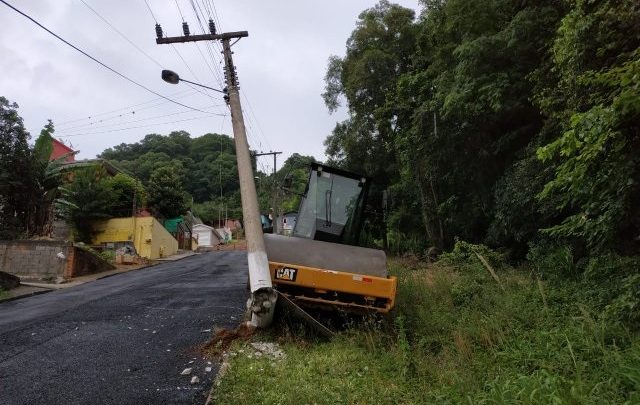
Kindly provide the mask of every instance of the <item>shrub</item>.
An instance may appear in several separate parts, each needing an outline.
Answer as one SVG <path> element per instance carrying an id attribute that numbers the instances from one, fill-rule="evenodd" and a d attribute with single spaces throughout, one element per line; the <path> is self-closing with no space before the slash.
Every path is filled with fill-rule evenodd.
<path id="1" fill-rule="evenodd" d="M 574 263 L 573 251 L 568 246 L 556 246 L 544 244 L 530 244 L 530 248 L 526 258 L 539 275 L 543 277 L 553 275 L 558 275 L 563 276 L 574 275 L 576 271 L 576 267 Z"/>
<path id="2" fill-rule="evenodd" d="M 505 256 L 501 253 L 497 252 L 482 244 L 473 244 L 457 239 L 451 252 L 447 252 L 440 255 L 440 260 L 447 264 L 458 266 L 475 265 L 480 264 L 477 254 L 478 254 L 485 258 L 491 265 L 499 268 L 504 267 L 506 260 Z"/>

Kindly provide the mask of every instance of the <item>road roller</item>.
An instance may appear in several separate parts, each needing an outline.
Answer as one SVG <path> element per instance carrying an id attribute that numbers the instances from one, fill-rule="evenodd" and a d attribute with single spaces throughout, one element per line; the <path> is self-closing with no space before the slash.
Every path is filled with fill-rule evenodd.
<path id="1" fill-rule="evenodd" d="M 295 225 L 291 235 L 265 234 L 264 239 L 273 284 L 277 291 L 301 307 L 316 307 L 330 309 L 340 309 L 350 312 L 373 312 L 387 313 L 394 307 L 397 283 L 397 278 L 388 274 L 385 251 L 358 246 L 361 231 L 363 226 L 368 193 L 371 181 L 367 177 L 318 163 L 312 163 L 306 187 L 301 200 Z"/>

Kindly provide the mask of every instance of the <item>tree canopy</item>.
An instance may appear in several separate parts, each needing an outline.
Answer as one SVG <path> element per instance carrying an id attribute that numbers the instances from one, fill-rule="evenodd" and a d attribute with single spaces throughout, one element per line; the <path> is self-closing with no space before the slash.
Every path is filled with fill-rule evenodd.
<path id="1" fill-rule="evenodd" d="M 206 134 L 192 139 L 190 134 L 184 131 L 175 131 L 167 135 L 151 134 L 147 135 L 139 142 L 128 144 L 124 143 L 108 149 L 101 153 L 100 157 L 111 161 L 119 167 L 145 183 L 149 182 L 153 172 L 162 167 L 171 167 L 174 171 L 183 173 L 181 178 L 183 189 L 191 195 L 196 203 L 207 202 L 215 196 L 232 193 L 239 189 L 235 152 L 235 144 L 230 136 L 215 134 Z"/>
<path id="2" fill-rule="evenodd" d="M 640 8 L 633 0 L 594 2 L 579 0 L 569 2 L 494 0 L 485 3 L 471 0 L 423 0 L 424 10 L 417 18 L 411 10 L 383 1 L 362 13 L 347 43 L 345 57 L 330 56 L 323 99 L 332 112 L 345 100 L 349 118 L 338 124 L 324 143 L 331 162 L 367 174 L 389 191 L 388 233 L 400 238 L 422 238 L 427 245 L 448 248 L 456 238 L 508 247 L 522 255 L 531 241 L 549 237 L 593 250 L 621 246 L 637 250 L 640 231 L 638 150 L 640 38 Z"/>

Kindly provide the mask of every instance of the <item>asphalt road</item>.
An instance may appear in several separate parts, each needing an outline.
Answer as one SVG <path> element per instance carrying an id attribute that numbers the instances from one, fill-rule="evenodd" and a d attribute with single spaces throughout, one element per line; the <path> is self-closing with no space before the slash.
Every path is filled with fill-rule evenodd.
<path id="1" fill-rule="evenodd" d="M 213 335 L 203 331 L 220 327 L 235 327 L 241 320 L 248 294 L 246 290 L 247 266 L 245 252 L 217 252 L 202 254 L 140 270 L 114 276 L 71 288 L 0 304 L 0 404 L 204 404 L 219 365 L 213 360 L 211 373 L 204 372 L 208 364 L 198 349 Z M 187 367 L 194 369 L 188 377 L 179 374 Z M 200 377 L 200 384 L 190 384 L 192 375 Z"/>

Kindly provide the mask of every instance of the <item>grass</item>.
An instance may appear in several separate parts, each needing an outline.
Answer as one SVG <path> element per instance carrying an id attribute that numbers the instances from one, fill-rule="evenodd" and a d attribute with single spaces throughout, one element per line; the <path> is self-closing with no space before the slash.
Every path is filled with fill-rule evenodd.
<path id="1" fill-rule="evenodd" d="M 1 288 L 0 289 L 0 301 L 2 301 L 9 298 L 10 297 L 9 293 Z"/>
<path id="2" fill-rule="evenodd" d="M 342 332 L 330 342 L 308 340 L 288 330 L 272 331 L 254 339 L 279 341 L 287 356 L 285 360 L 277 361 L 246 355 L 253 352 L 246 343 L 238 342 L 231 347 L 230 366 L 215 394 L 217 403 L 314 404 L 384 404 L 449 403 L 491 404 L 504 403 L 631 404 L 640 403 L 640 339 L 636 325 L 623 323 L 607 316 L 607 303 L 593 298 L 601 295 L 595 286 L 579 278 L 548 278 L 541 281 L 530 268 L 513 269 L 500 264 L 499 257 L 491 252 L 482 253 L 496 269 L 505 290 L 501 289 L 478 260 L 455 252 L 445 260 L 429 265 L 413 260 L 392 260 L 391 269 L 399 278 L 398 303 L 395 315 L 388 320 L 368 319 Z"/>

